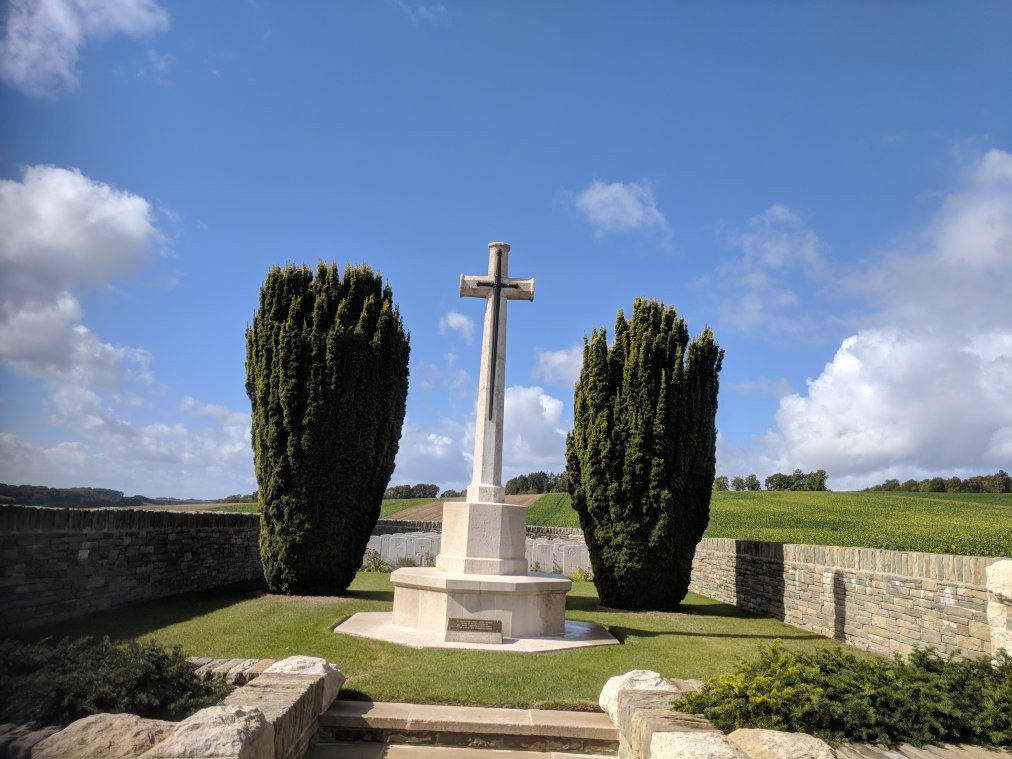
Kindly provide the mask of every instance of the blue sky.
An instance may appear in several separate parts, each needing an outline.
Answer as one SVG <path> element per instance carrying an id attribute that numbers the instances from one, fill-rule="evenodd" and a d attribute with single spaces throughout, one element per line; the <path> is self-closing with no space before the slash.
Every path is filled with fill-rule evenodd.
<path id="1" fill-rule="evenodd" d="M 409 404 L 393 483 L 426 481 L 457 488 L 469 479 L 482 304 L 457 295 L 458 275 L 483 272 L 489 240 L 511 243 L 511 275 L 536 279 L 536 301 L 509 305 L 504 474 L 561 469 L 582 337 L 642 296 L 673 304 L 695 334 L 708 324 L 726 351 L 718 415 L 718 472 L 729 475 L 824 468 L 832 489 L 860 488 L 885 479 L 988 472 L 1012 465 L 1012 10 L 1008 3 L 747 3 L 237 2 L 14 0 L 4 3 L 0 66 L 0 482 L 110 487 L 132 494 L 213 497 L 254 489 L 244 379 L 244 332 L 267 269 L 284 262 L 367 262 L 391 283 L 412 343 Z"/>

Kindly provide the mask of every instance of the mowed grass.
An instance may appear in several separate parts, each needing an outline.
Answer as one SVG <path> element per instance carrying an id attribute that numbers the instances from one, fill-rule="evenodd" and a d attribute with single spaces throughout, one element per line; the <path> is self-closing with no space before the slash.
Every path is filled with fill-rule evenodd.
<path id="1" fill-rule="evenodd" d="M 209 508 L 208 511 L 221 512 L 232 512 L 255 513 L 259 511 L 258 503 L 253 503 L 235 503 L 223 504 Z"/>
<path id="2" fill-rule="evenodd" d="M 527 524 L 531 525 L 561 527 L 579 527 L 578 517 L 572 506 L 571 498 L 568 493 L 546 493 L 528 508 L 527 517 Z"/>
<path id="3" fill-rule="evenodd" d="M 897 550 L 984 556 L 1012 556 L 1012 494 L 901 493 L 889 492 L 806 492 L 759 491 L 755 492 L 716 492 L 712 494 L 709 526 L 704 536 L 782 542 L 878 548 Z M 545 494 L 528 511 L 528 524 L 579 527 L 579 522 L 568 494 Z"/>
<path id="4" fill-rule="evenodd" d="M 387 517 L 409 508 L 425 503 L 429 503 L 437 499 L 425 498 L 410 498 L 406 499 L 387 499 L 382 501 L 380 518 Z M 259 511 L 258 503 L 238 503 L 236 504 L 224 504 L 210 508 L 209 511 L 226 512 L 250 512 L 254 513 Z"/>
<path id="5" fill-rule="evenodd" d="M 786 649 L 807 650 L 842 644 L 690 593 L 679 613 L 625 612 L 600 607 L 593 583 L 576 583 L 567 600 L 567 618 L 605 624 L 624 644 L 563 652 L 532 654 L 415 649 L 332 633 L 332 626 L 359 611 L 391 611 L 393 590 L 387 574 L 358 574 L 347 597 L 286 597 L 249 589 L 229 589 L 189 594 L 117 608 L 29 632 L 34 639 L 50 635 L 106 635 L 115 640 L 133 639 L 154 641 L 164 646 L 181 646 L 186 655 L 222 658 L 281 658 L 296 654 L 319 656 L 337 664 L 348 678 L 342 697 L 388 701 L 595 710 L 599 692 L 609 677 L 635 669 L 651 669 L 669 677 L 702 678 L 731 670 L 737 656 L 753 656 L 758 643 L 781 638 Z"/>

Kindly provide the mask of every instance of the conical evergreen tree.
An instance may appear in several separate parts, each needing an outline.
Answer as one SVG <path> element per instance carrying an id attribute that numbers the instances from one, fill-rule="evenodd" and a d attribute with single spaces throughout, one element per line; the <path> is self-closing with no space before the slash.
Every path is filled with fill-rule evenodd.
<path id="1" fill-rule="evenodd" d="M 404 417 L 408 382 L 409 342 L 389 287 L 367 266 L 346 267 L 342 278 L 336 265 L 318 264 L 315 274 L 306 266 L 273 267 L 260 292 L 259 307 L 246 333 L 246 390 L 252 405 L 252 440 L 261 514 L 260 550 L 266 583 L 273 592 L 338 594 L 346 590 L 361 564 L 369 536 L 379 517 L 382 496 L 392 474 Z"/>
<path id="2" fill-rule="evenodd" d="M 708 328 L 690 343 L 686 324 L 673 309 L 656 301 L 635 300 L 631 323 L 618 311 L 614 342 L 609 350 L 604 329 L 595 331 L 585 344 L 582 369 L 574 393 L 574 430 L 567 436 L 566 449 L 569 489 L 587 541 L 596 584 L 602 603 L 616 608 L 669 610 L 678 607 L 688 590 L 693 553 L 708 523 L 710 494 L 714 475 L 718 380 L 723 354 Z"/>

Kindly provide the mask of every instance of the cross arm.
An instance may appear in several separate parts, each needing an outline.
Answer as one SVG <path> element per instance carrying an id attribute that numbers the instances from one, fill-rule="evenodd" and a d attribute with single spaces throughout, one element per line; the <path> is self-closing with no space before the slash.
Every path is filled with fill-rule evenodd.
<path id="1" fill-rule="evenodd" d="M 504 281 L 510 289 L 508 289 L 504 286 L 504 294 L 507 299 L 514 299 L 534 301 L 534 291 L 535 281 L 532 277 L 531 279 L 508 279 Z"/>
<path id="2" fill-rule="evenodd" d="M 491 285 L 487 276 L 482 276 L 460 275 L 460 297 L 485 297 L 491 290 Z"/>

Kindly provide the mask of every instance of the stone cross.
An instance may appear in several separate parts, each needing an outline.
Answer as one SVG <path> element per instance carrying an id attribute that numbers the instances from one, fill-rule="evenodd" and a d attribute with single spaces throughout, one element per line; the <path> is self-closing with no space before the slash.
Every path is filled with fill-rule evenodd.
<path id="1" fill-rule="evenodd" d="M 510 247 L 506 242 L 493 242 L 488 244 L 489 252 L 488 275 L 460 276 L 460 297 L 482 297 L 486 299 L 482 344 L 482 356 L 478 392 L 472 481 L 467 491 L 467 501 L 471 503 L 485 502 L 504 503 L 505 493 L 501 484 L 504 399 L 506 325 L 506 306 L 508 300 L 534 300 L 534 279 L 513 279 L 508 276 L 508 258 Z"/>

